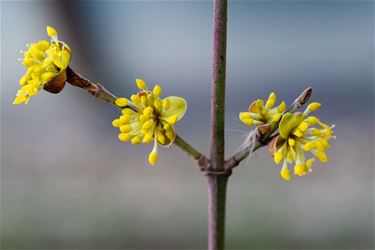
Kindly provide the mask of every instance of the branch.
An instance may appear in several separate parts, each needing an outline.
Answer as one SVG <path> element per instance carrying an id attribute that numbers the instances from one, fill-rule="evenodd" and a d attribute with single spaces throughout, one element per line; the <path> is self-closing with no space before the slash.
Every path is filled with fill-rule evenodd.
<path id="1" fill-rule="evenodd" d="M 227 28 L 227 0 L 214 0 L 214 19 L 213 42 L 212 72 L 211 91 L 211 156 L 212 170 L 224 170 L 224 126 L 225 104 L 225 91 L 226 69 L 226 50 Z"/>
<path id="2" fill-rule="evenodd" d="M 226 192 L 227 182 L 230 175 L 230 171 L 225 171 L 224 166 L 224 150 L 225 146 L 224 139 L 225 109 L 225 91 L 226 69 L 227 24 L 227 0 L 214 0 L 213 37 L 212 75 L 211 86 L 211 139 L 210 156 L 211 160 L 210 168 L 206 172 L 208 179 L 208 249 L 213 250 L 223 250 L 225 247 L 225 214 Z"/>
<path id="3" fill-rule="evenodd" d="M 228 159 L 225 164 L 225 169 L 230 170 L 234 168 L 251 153 L 262 147 L 267 145 L 271 141 L 273 137 L 273 133 L 277 130 L 279 122 L 277 122 L 274 130 L 262 135 L 258 128 L 255 128 L 249 135 L 245 141 L 246 147 Z M 312 93 L 312 89 L 313 88 L 309 87 L 304 90 L 286 110 L 284 114 L 288 112 L 293 113 L 304 105 L 309 99 Z"/>
<path id="4" fill-rule="evenodd" d="M 101 100 L 103 100 L 119 108 L 115 103 L 117 97 L 107 90 L 100 84 L 91 82 L 91 81 L 83 77 L 77 73 L 68 66 L 66 73 L 67 73 L 67 82 L 74 86 L 87 90 L 90 94 Z M 209 162 L 206 157 L 176 134 L 176 137 L 174 143 L 175 145 L 194 159 L 197 163 L 201 170 L 207 169 Z M 137 111 L 133 107 L 129 106 L 128 107 L 135 111 Z"/>
<path id="5" fill-rule="evenodd" d="M 91 94 L 97 98 L 105 101 L 117 107 L 115 104 L 117 97 L 104 88 L 101 84 L 94 83 L 78 74 L 69 67 L 68 67 L 66 72 L 67 74 L 67 82 L 75 86 L 86 90 Z"/>

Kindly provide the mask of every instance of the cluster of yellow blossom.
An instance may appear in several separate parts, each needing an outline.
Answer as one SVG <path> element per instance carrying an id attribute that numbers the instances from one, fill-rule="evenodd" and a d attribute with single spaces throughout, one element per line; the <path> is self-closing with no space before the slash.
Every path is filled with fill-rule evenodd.
<path id="1" fill-rule="evenodd" d="M 27 51 L 21 51 L 24 56 L 22 63 L 28 69 L 25 75 L 19 81 L 21 88 L 17 93 L 16 97 L 13 104 L 28 103 L 30 96 L 35 96 L 45 84 L 52 80 L 66 69 L 70 63 L 71 55 L 71 51 L 69 47 L 58 39 L 57 33 L 55 29 L 47 25 L 47 34 L 51 37 L 51 41 L 42 40 L 37 43 L 30 44 Z"/>
<path id="2" fill-rule="evenodd" d="M 329 140 L 335 137 L 332 130 L 334 126 L 330 126 L 320 121 L 316 116 L 309 116 L 310 113 L 316 110 L 320 107 L 320 103 L 314 102 L 309 105 L 303 113 L 298 112 L 294 113 L 284 113 L 285 109 L 285 103 L 283 102 L 276 108 L 271 109 L 275 102 L 276 98 L 276 94 L 272 93 L 264 106 L 262 100 L 258 100 L 249 106 L 249 112 L 240 113 L 240 119 L 246 125 L 258 125 L 258 128 L 267 123 L 271 129 L 278 125 L 278 132 L 269 145 L 270 151 L 274 158 L 275 163 L 278 164 L 283 161 L 283 165 L 280 174 L 283 179 L 289 181 L 292 177 L 288 167 L 288 163 L 294 163 L 294 174 L 298 176 L 302 176 L 311 171 L 312 165 L 316 157 L 322 162 L 327 162 L 328 160 L 325 150 L 330 148 Z M 306 159 L 305 154 L 310 152 L 315 158 Z"/>
<path id="3" fill-rule="evenodd" d="M 152 91 L 148 90 L 145 82 L 140 79 L 136 79 L 136 85 L 140 90 L 137 94 L 133 94 L 129 100 L 125 98 L 118 98 L 115 103 L 118 106 L 122 108 L 122 115 L 113 121 L 112 125 L 120 130 L 118 137 L 121 141 L 131 141 L 133 144 L 148 143 L 154 142 L 154 146 L 149 156 L 149 162 L 152 166 L 157 162 L 158 156 L 158 144 L 165 146 L 170 146 L 173 142 L 176 136 L 174 128 L 175 123 L 183 117 L 186 111 L 187 107 L 186 101 L 180 97 L 172 96 L 161 99 L 162 88 L 158 85 L 155 86 Z"/>
<path id="4" fill-rule="evenodd" d="M 263 100 L 259 99 L 253 102 L 249 107 L 247 112 L 241 112 L 239 115 L 240 120 L 246 125 L 249 126 L 256 125 L 256 126 L 268 129 L 273 129 L 274 124 L 279 121 L 282 115 L 286 108 L 286 105 L 284 101 L 280 103 L 277 107 L 274 107 L 276 100 L 276 95 L 273 91 L 269 96 L 269 97 L 265 104 Z"/>
<path id="5" fill-rule="evenodd" d="M 286 105 L 283 100 L 276 108 L 276 94 L 272 92 L 265 103 L 262 99 L 255 100 L 249 107 L 247 112 L 241 112 L 238 117 L 247 126 L 256 126 L 262 134 L 268 132 L 275 133 L 272 140 L 269 144 L 269 148 L 276 164 L 283 162 L 280 174 L 282 178 L 289 181 L 292 177 L 287 164 L 294 164 L 294 175 L 302 176 L 311 171 L 312 164 L 316 158 L 323 162 L 327 162 L 328 158 L 325 150 L 330 148 L 329 140 L 336 137 L 332 133 L 334 127 L 321 122 L 317 117 L 308 115 L 320 107 L 320 103 L 314 102 L 309 105 L 303 113 L 299 112 L 291 113 L 286 112 Z M 149 162 L 152 166 L 158 161 L 158 145 L 169 146 L 174 142 L 176 135 L 174 126 L 185 114 L 187 107 L 186 101 L 180 97 L 172 96 L 161 99 L 162 89 L 158 84 L 150 91 L 142 79 L 136 79 L 136 84 L 140 91 L 129 98 L 117 98 L 114 103 L 123 110 L 121 116 L 114 120 L 112 125 L 120 130 L 118 137 L 121 141 L 130 141 L 134 144 L 147 143 L 155 143 L 149 155 Z M 42 88 L 53 93 L 58 93 L 63 87 L 67 78 L 66 74 L 71 58 L 71 50 L 66 44 L 58 40 L 57 31 L 53 28 L 47 25 L 47 34 L 51 38 L 50 42 L 45 40 L 30 44 L 27 51 L 21 51 L 24 56 L 22 63 L 27 69 L 26 74 L 19 81 L 21 87 L 12 104 L 28 103 L 30 97 L 36 95 Z M 306 159 L 307 153 L 312 154 L 312 158 Z M 56 88 L 52 86 L 62 86 Z"/>

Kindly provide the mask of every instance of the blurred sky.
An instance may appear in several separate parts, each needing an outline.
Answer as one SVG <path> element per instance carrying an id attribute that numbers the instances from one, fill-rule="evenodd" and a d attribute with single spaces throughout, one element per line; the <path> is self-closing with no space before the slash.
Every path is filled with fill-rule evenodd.
<path id="1" fill-rule="evenodd" d="M 58 30 L 60 39 L 68 43 L 73 52 L 71 67 L 89 79 L 102 84 L 118 96 L 129 96 L 135 91 L 134 78 L 141 78 L 152 84 L 161 84 L 166 95 L 181 95 L 188 101 L 188 112 L 176 128 L 179 134 L 207 154 L 209 146 L 209 110 L 212 27 L 212 2 L 205 1 L 1 1 L 1 247 L 5 249 L 87 249 L 164 248 L 197 249 L 206 247 L 207 189 L 205 179 L 192 162 L 176 148 L 162 149 L 158 166 L 149 167 L 146 159 L 152 145 L 135 146 L 119 142 L 111 121 L 118 116 L 118 111 L 105 103 L 97 101 L 78 88 L 68 86 L 58 95 L 41 92 L 26 105 L 11 106 L 18 87 L 18 80 L 26 71 L 17 60 L 26 43 L 47 39 L 45 28 L 49 24 Z M 249 249 L 269 248 L 318 249 L 368 249 L 374 246 L 374 1 L 229 1 L 226 125 L 227 156 L 233 153 L 245 137 L 248 130 L 236 117 L 256 98 L 267 98 L 269 91 L 275 91 L 280 99 L 290 102 L 306 87 L 313 87 L 313 99 L 324 104 L 316 114 L 326 123 L 336 124 L 335 133 L 337 137 L 329 154 L 329 164 L 317 164 L 311 174 L 286 183 L 279 178 L 279 168 L 263 148 L 235 170 L 228 186 L 227 247 Z"/>

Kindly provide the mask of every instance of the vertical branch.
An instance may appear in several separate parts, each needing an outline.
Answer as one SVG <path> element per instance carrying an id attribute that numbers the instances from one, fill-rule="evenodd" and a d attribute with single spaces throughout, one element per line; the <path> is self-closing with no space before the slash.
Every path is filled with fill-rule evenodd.
<path id="1" fill-rule="evenodd" d="M 228 175 L 214 174 L 215 172 L 222 172 L 224 169 L 224 126 L 225 104 L 225 85 L 226 63 L 226 50 L 227 28 L 227 0 L 214 0 L 214 14 L 213 45 L 212 70 L 211 95 L 211 151 L 210 149 L 211 164 L 210 169 L 213 173 L 208 175 L 208 237 L 208 248 L 211 250 L 224 249 L 225 241 L 225 208 L 226 190 Z"/>
<path id="2" fill-rule="evenodd" d="M 212 73 L 211 92 L 211 159 L 213 163 L 213 168 L 219 170 L 223 169 L 222 163 L 224 162 L 224 123 L 225 101 L 225 87 L 226 65 L 226 38 L 227 32 L 226 28 L 227 20 L 227 0 L 214 0 L 214 20 L 213 43 Z"/>

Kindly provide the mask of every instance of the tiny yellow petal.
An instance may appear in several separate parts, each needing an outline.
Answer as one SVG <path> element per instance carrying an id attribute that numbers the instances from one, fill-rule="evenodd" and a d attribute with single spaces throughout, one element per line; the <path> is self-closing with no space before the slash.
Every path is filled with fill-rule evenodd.
<path id="1" fill-rule="evenodd" d="M 158 153 L 156 151 L 152 151 L 149 155 L 149 163 L 153 166 L 155 165 L 158 159 Z"/>
<path id="2" fill-rule="evenodd" d="M 291 138 L 288 139 L 288 143 L 292 148 L 295 144 L 295 140 Z"/>
<path id="3" fill-rule="evenodd" d="M 49 45 L 50 45 L 48 41 L 44 40 L 41 40 L 41 42 L 40 40 L 36 46 L 38 49 L 39 50 L 43 52 L 48 49 Z"/>
<path id="4" fill-rule="evenodd" d="M 314 146 L 314 142 L 307 142 L 303 147 L 304 150 L 307 151 L 311 151 L 312 150 Z"/>
<path id="5" fill-rule="evenodd" d="M 145 96 L 141 96 L 140 100 L 141 98 L 141 102 L 143 105 L 147 105 L 148 101 L 148 98 Z"/>
<path id="6" fill-rule="evenodd" d="M 147 116 L 147 117 L 151 116 L 151 115 L 153 112 L 153 108 L 149 106 L 143 110 L 143 114 Z"/>
<path id="7" fill-rule="evenodd" d="M 282 104 L 279 104 L 277 108 L 278 112 L 284 112 L 286 108 L 286 104 L 283 100 L 281 103 Z"/>
<path id="8" fill-rule="evenodd" d="M 134 94 L 131 96 L 131 101 L 135 103 L 135 104 L 139 104 L 141 100 L 139 96 Z"/>
<path id="9" fill-rule="evenodd" d="M 162 103 L 160 99 L 158 98 L 154 100 L 154 107 L 158 110 L 160 110 L 162 107 Z"/>
<path id="10" fill-rule="evenodd" d="M 256 107 L 259 109 L 263 109 L 264 107 L 264 101 L 260 99 L 259 98 L 256 102 Z"/>
<path id="11" fill-rule="evenodd" d="M 125 98 L 117 98 L 115 102 L 116 105 L 120 107 L 124 107 L 128 105 L 128 100 Z"/>
<path id="12" fill-rule="evenodd" d="M 157 139 L 161 144 L 165 144 L 165 136 L 161 134 L 160 133 L 157 137 Z"/>
<path id="13" fill-rule="evenodd" d="M 303 136 L 303 132 L 301 130 L 297 129 L 293 132 L 294 135 L 298 137 L 302 137 Z"/>
<path id="14" fill-rule="evenodd" d="M 304 132 L 308 129 L 309 125 L 307 122 L 302 122 L 299 126 L 298 128 L 303 132 Z"/>
<path id="15" fill-rule="evenodd" d="M 130 132 L 132 129 L 132 127 L 128 124 L 121 126 L 120 129 L 121 132 L 126 133 Z"/>
<path id="16" fill-rule="evenodd" d="M 242 118 L 240 113 L 240 118 L 243 123 L 248 126 L 250 126 L 254 125 L 254 120 L 251 118 L 244 118 L 244 116 L 247 116 L 245 115 L 242 115 Z"/>
<path id="17" fill-rule="evenodd" d="M 320 142 L 322 141 L 315 141 L 314 144 L 315 144 L 315 148 L 319 151 L 323 151 L 325 149 L 322 143 Z"/>
<path id="18" fill-rule="evenodd" d="M 172 115 L 167 118 L 167 122 L 172 125 L 174 125 L 176 123 L 177 119 L 177 115 Z"/>
<path id="19" fill-rule="evenodd" d="M 242 120 L 246 119 L 251 118 L 251 116 L 249 112 L 241 112 L 239 115 L 239 119 Z"/>
<path id="20" fill-rule="evenodd" d="M 126 114 L 127 115 L 131 115 L 135 112 L 129 108 L 125 108 L 124 110 L 123 108 L 121 112 L 124 116 Z"/>
<path id="21" fill-rule="evenodd" d="M 276 95 L 273 91 L 269 96 L 268 101 L 267 99 L 265 107 L 269 109 L 273 107 L 276 101 Z"/>
<path id="22" fill-rule="evenodd" d="M 294 147 L 290 147 L 288 151 L 287 152 L 287 160 L 288 162 L 295 161 L 296 161 L 296 153 L 294 149 L 292 148 Z"/>
<path id="23" fill-rule="evenodd" d="M 151 128 L 154 123 L 154 120 L 152 119 L 148 120 L 142 125 L 142 128 L 147 130 L 147 129 Z"/>
<path id="24" fill-rule="evenodd" d="M 146 83 L 141 79 L 136 79 L 135 82 L 136 80 L 136 84 L 138 88 L 142 90 L 146 90 L 147 88 Z"/>
<path id="25" fill-rule="evenodd" d="M 329 143 L 328 144 L 327 140 L 323 139 L 320 141 L 324 148 L 329 149 L 331 147 Z"/>
<path id="26" fill-rule="evenodd" d="M 308 112 L 313 112 L 320 108 L 321 104 L 317 102 L 312 102 L 314 103 L 309 104 L 306 110 Z"/>
<path id="27" fill-rule="evenodd" d="M 167 110 L 168 109 L 170 108 L 171 104 L 170 100 L 168 99 L 164 99 L 162 102 L 163 109 Z"/>
<path id="28" fill-rule="evenodd" d="M 27 59 L 23 60 L 22 64 L 26 67 L 30 67 L 34 64 L 34 60 L 32 59 Z"/>
<path id="29" fill-rule="evenodd" d="M 57 31 L 52 27 L 51 26 L 47 26 L 47 32 L 48 36 L 52 37 L 56 37 L 57 35 Z"/>
<path id="30" fill-rule="evenodd" d="M 325 152 L 323 151 L 319 151 L 314 155 L 322 162 L 328 162 L 328 158 Z"/>
<path id="31" fill-rule="evenodd" d="M 158 85 L 156 85 L 153 90 L 153 94 L 156 96 L 160 96 L 162 92 L 162 88 Z"/>
<path id="32" fill-rule="evenodd" d="M 140 144 L 142 141 L 141 137 L 137 136 L 133 137 L 131 140 L 132 144 Z"/>
<path id="33" fill-rule="evenodd" d="M 314 164 L 315 158 L 311 158 L 307 160 L 305 164 L 307 170 L 308 168 L 308 170 L 311 169 L 313 162 Z"/>
<path id="34" fill-rule="evenodd" d="M 282 116 L 282 114 L 280 113 L 276 114 L 272 117 L 272 119 L 274 122 L 278 122 Z"/>
<path id="35" fill-rule="evenodd" d="M 163 127 L 165 130 L 169 130 L 171 128 L 171 124 L 167 123 L 166 124 L 165 123 Z"/>
<path id="36" fill-rule="evenodd" d="M 290 172 L 288 168 L 282 168 L 280 174 L 283 179 L 287 181 L 290 181 L 292 177 Z"/>
<path id="37" fill-rule="evenodd" d="M 24 76 L 19 80 L 19 84 L 22 86 L 24 86 L 26 84 L 29 79 L 30 78 L 26 75 Z"/>
<path id="38" fill-rule="evenodd" d="M 172 131 L 167 131 L 166 134 L 167 138 L 170 138 L 168 139 L 173 140 L 175 136 L 174 132 Z"/>
<path id="39" fill-rule="evenodd" d="M 120 120 L 119 119 L 115 119 L 114 121 L 113 119 L 112 125 L 115 127 L 119 127 L 120 125 Z"/>
<path id="40" fill-rule="evenodd" d="M 319 123 L 319 119 L 318 118 L 314 116 L 311 116 L 307 118 L 307 122 L 311 124 L 314 124 Z"/>
<path id="41" fill-rule="evenodd" d="M 304 174 L 305 170 L 305 166 L 302 164 L 296 164 L 294 168 L 294 173 L 299 176 L 302 176 Z"/>
<path id="42" fill-rule="evenodd" d="M 147 102 L 148 100 L 147 104 L 148 106 L 152 106 L 154 104 L 155 96 L 154 94 L 148 94 L 147 97 Z"/>
<path id="43" fill-rule="evenodd" d="M 123 141 L 127 141 L 130 140 L 131 136 L 130 134 L 126 133 L 120 133 L 118 136 L 119 140 Z"/>
<path id="44" fill-rule="evenodd" d="M 152 134 L 148 133 L 145 133 L 143 140 L 143 143 L 149 143 L 153 141 L 153 137 Z"/>
<path id="45" fill-rule="evenodd" d="M 131 116 L 127 114 L 125 114 L 121 116 L 120 117 L 119 119 L 121 123 L 127 123 L 131 120 Z"/>
<path id="46" fill-rule="evenodd" d="M 15 105 L 19 104 L 23 102 L 25 102 L 26 98 L 26 97 L 22 95 L 23 96 L 19 95 L 21 96 L 16 97 L 13 102 L 13 105 Z"/>
<path id="47" fill-rule="evenodd" d="M 283 158 L 283 156 L 281 152 L 276 152 L 274 155 L 274 162 L 277 164 L 279 164 Z"/>

